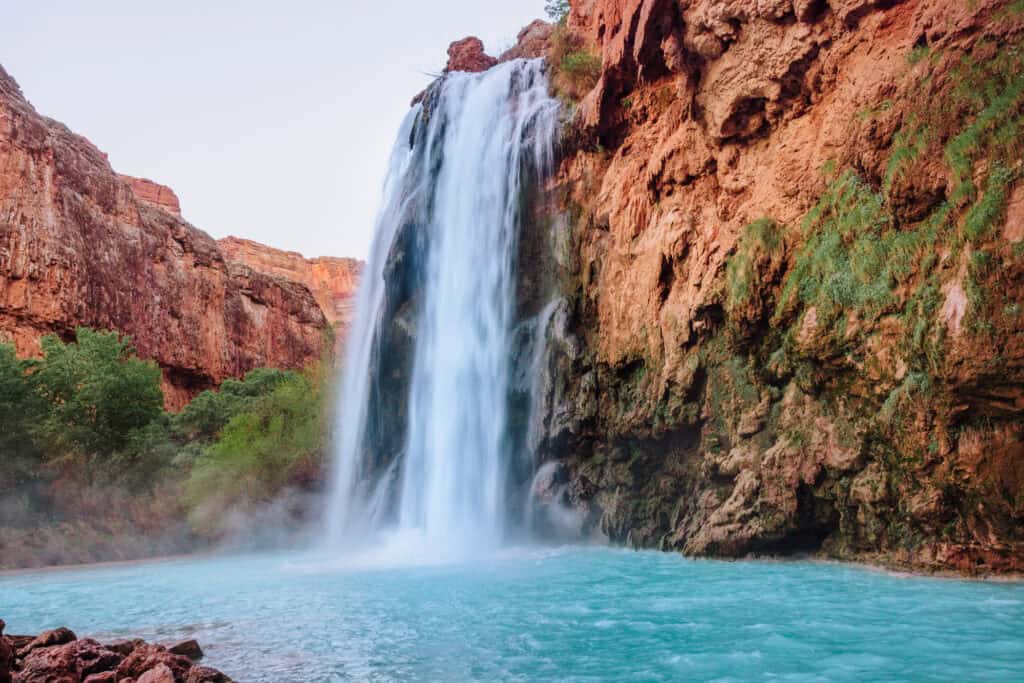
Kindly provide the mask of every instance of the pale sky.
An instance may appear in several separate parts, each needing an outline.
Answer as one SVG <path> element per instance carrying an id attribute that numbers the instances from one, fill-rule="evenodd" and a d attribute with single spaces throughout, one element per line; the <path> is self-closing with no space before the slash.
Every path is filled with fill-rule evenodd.
<path id="1" fill-rule="evenodd" d="M 0 61 L 39 112 L 63 122 L 107 153 L 115 170 L 165 183 L 178 193 L 185 219 L 217 238 L 233 234 L 312 256 L 324 255 L 366 257 L 387 159 L 398 125 L 412 99 L 444 67 L 448 43 L 470 34 L 479 36 L 493 55 L 512 45 L 520 28 L 543 15 L 544 0 L 471 1 L 465 0 L 266 1 L 170 0 L 18 0 L 7 3 L 0 18 Z"/>

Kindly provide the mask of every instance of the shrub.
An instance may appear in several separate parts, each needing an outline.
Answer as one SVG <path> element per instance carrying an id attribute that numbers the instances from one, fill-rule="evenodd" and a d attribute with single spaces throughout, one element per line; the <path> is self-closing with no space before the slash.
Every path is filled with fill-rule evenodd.
<path id="1" fill-rule="evenodd" d="M 43 358 L 30 376 L 39 393 L 50 404 L 42 429 L 50 445 L 57 450 L 70 450 L 86 456 L 107 456 L 125 448 L 131 439 L 133 430 L 144 428 L 161 415 L 163 402 L 160 371 L 155 363 L 137 358 L 128 338 L 121 338 L 114 332 L 98 332 L 81 327 L 76 333 L 76 343 L 66 344 L 55 337 L 46 337 L 42 340 Z"/>
<path id="2" fill-rule="evenodd" d="M 215 532 L 219 521 L 228 510 L 270 500 L 288 484 L 297 471 L 314 463 L 324 451 L 325 429 L 325 405 L 323 385 L 314 374 L 282 373 L 270 392 L 253 400 L 244 411 L 234 414 L 224 426 L 217 440 L 205 448 L 194 464 L 186 486 L 186 500 L 193 510 L 193 521 L 201 531 Z"/>
<path id="3" fill-rule="evenodd" d="M 175 429 L 185 439 L 210 440 L 216 438 L 233 417 L 249 409 L 256 400 L 270 394 L 281 384 L 289 379 L 293 373 L 275 369 L 259 368 L 249 372 L 242 381 L 231 378 L 224 381 L 217 391 L 205 391 L 195 397 L 175 420 Z"/>
<path id="4" fill-rule="evenodd" d="M 600 77 L 602 62 L 600 57 L 587 49 L 580 38 L 563 26 L 558 26 L 553 33 L 547 59 L 552 75 L 552 83 L 556 93 L 573 101 L 578 101 L 596 85 Z"/>
<path id="5" fill-rule="evenodd" d="M 571 9 L 569 0 L 546 0 L 545 7 L 545 12 L 549 18 L 557 24 L 564 25 Z"/>
<path id="6" fill-rule="evenodd" d="M 34 476 L 43 454 L 38 446 L 35 433 L 38 425 L 45 416 L 46 405 L 35 391 L 27 374 L 32 366 L 31 362 L 18 360 L 13 345 L 0 343 L 0 490 L 11 490 L 20 483 Z"/>

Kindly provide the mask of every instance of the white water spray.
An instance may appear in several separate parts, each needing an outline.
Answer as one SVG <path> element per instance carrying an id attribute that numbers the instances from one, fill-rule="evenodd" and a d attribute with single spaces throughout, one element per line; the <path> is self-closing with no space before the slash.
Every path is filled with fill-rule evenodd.
<path id="1" fill-rule="evenodd" d="M 508 413 L 515 300 L 515 259 L 526 182 L 537 182 L 550 171 L 559 105 L 549 97 L 543 62 L 516 60 L 480 74 L 451 73 L 429 93 L 426 106 L 417 105 L 403 123 L 392 159 L 373 248 L 360 291 L 356 322 L 349 342 L 338 422 L 333 487 L 327 513 L 329 539 L 336 547 L 357 544 L 382 531 L 397 530 L 404 537 L 413 537 L 434 556 L 457 557 L 499 545 L 506 523 L 506 476 L 511 458 Z M 391 352 L 382 346 L 382 327 L 388 324 L 388 285 L 404 277 L 417 279 L 416 311 L 410 333 L 414 347 L 403 415 L 374 416 L 373 394 L 389 391 L 392 378 L 376 371 L 382 355 Z M 368 437 L 373 429 L 400 419 L 405 429 L 404 446 L 389 466 Z M 421 259 L 417 270 L 409 264 Z"/>

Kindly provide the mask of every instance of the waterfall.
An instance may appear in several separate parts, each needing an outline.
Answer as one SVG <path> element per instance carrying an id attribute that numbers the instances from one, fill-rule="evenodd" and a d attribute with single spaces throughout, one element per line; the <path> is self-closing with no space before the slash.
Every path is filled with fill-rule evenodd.
<path id="1" fill-rule="evenodd" d="M 327 512 L 327 535 L 334 548 L 358 546 L 386 533 L 412 539 L 436 556 L 455 557 L 498 545 L 507 527 L 510 464 L 516 439 L 510 435 L 509 402 L 512 380 L 512 332 L 516 322 L 516 252 L 529 189 L 551 172 L 559 106 L 549 95 L 543 60 L 514 60 L 480 74 L 452 73 L 435 83 L 403 121 L 392 155 L 373 245 L 358 298 L 356 320 L 349 339 L 336 424 L 333 480 Z"/>

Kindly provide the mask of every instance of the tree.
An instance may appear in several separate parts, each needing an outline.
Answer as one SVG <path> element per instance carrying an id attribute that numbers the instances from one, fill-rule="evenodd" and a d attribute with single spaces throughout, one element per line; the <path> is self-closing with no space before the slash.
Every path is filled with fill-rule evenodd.
<path id="1" fill-rule="evenodd" d="M 34 475 L 42 456 L 36 437 L 36 431 L 46 412 L 46 404 L 35 391 L 28 374 L 34 363 L 17 359 L 13 345 L 0 343 L 0 492 L 11 490 L 20 483 Z"/>
<path id="2" fill-rule="evenodd" d="M 176 431 L 183 437 L 190 440 L 194 439 L 211 440 L 217 437 L 233 417 L 249 409 L 258 398 L 272 394 L 283 382 L 291 377 L 292 373 L 275 369 L 258 368 L 251 371 L 241 380 L 230 378 L 225 380 L 217 391 L 207 390 L 195 397 L 175 420 Z"/>
<path id="3" fill-rule="evenodd" d="M 546 0 L 545 9 L 546 14 L 555 22 L 560 24 L 564 24 L 570 11 L 570 0 Z"/>
<path id="4" fill-rule="evenodd" d="M 146 427 L 162 414 L 163 394 L 160 386 L 161 374 L 155 363 L 138 359 L 128 337 L 120 338 L 115 332 L 99 332 L 80 327 L 76 334 L 76 343 L 66 344 L 51 335 L 42 340 L 43 359 L 31 376 L 39 394 L 49 402 L 49 414 L 44 425 L 44 431 L 51 444 L 59 450 L 72 450 L 89 457 L 106 456 L 124 449 L 132 440 L 133 431 Z"/>

